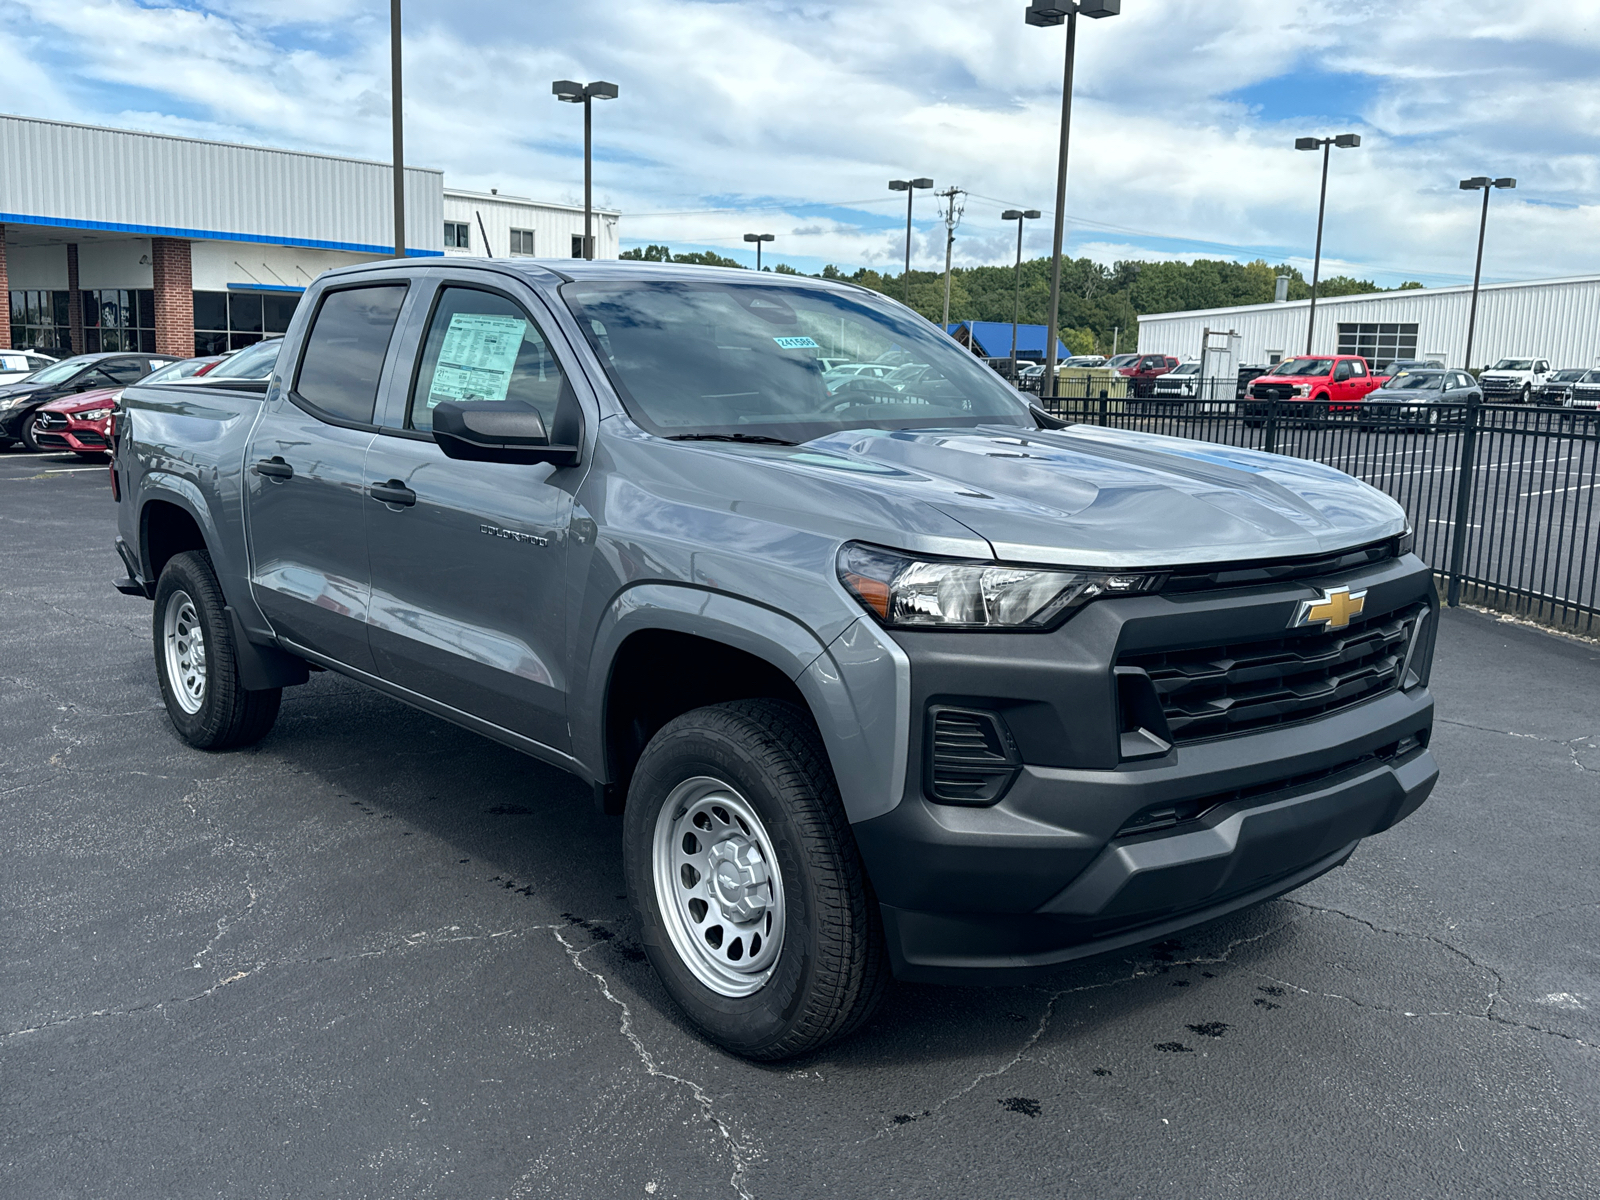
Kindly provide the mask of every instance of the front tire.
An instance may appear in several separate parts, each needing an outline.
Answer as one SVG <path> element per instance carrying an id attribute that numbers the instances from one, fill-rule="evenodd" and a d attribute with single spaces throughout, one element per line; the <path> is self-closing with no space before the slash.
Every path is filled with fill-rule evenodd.
<path id="1" fill-rule="evenodd" d="M 678 716 L 654 736 L 638 762 L 624 810 L 624 854 L 629 893 L 647 954 L 664 984 L 692 1022 L 712 1041 L 747 1058 L 772 1061 L 807 1053 L 861 1025 L 879 1001 L 889 976 L 881 923 L 820 737 L 805 712 L 776 700 L 746 700 L 706 707 Z"/>
<path id="2" fill-rule="evenodd" d="M 225 602 L 207 553 L 191 550 L 174 556 L 163 568 L 156 589 L 153 628 L 155 658 L 162 697 L 175 729 L 190 745 L 203 750 L 225 750 L 252 744 L 264 737 L 275 721 L 281 701 L 281 689 L 247 691 L 240 683 L 233 632 L 225 610 Z"/>
<path id="3" fill-rule="evenodd" d="M 37 440 L 34 428 L 37 417 L 37 413 L 29 413 L 25 418 L 21 426 L 20 439 L 26 450 L 36 453 L 44 452 L 45 447 L 41 446 Z"/>

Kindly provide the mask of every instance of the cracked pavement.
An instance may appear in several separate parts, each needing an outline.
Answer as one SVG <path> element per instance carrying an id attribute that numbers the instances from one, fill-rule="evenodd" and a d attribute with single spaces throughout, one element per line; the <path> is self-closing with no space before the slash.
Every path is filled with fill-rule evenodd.
<path id="1" fill-rule="evenodd" d="M 1435 679 L 1442 785 L 1415 817 L 1361 847 L 1347 866 L 1278 901 L 1175 939 L 1063 970 L 1040 987 L 985 990 L 894 985 L 877 1018 L 856 1036 L 802 1062 L 754 1067 L 700 1043 L 663 996 L 634 938 L 620 873 L 619 821 L 595 814 L 585 790 L 559 773 L 325 673 L 287 693 L 279 725 L 258 748 L 221 756 L 190 751 L 172 734 L 157 696 L 149 646 L 151 606 L 111 591 L 113 518 L 105 476 L 68 459 L 0 454 L 0 1045 L 0 1194 L 9 1197 L 726 1197 L 1593 1196 L 1600 1173 L 1600 696 L 1600 648 L 1465 610 L 1444 613 Z"/>

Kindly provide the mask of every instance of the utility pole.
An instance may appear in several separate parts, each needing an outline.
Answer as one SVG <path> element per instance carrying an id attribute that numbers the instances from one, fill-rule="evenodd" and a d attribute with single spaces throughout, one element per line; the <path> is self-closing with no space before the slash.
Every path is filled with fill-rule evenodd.
<path id="1" fill-rule="evenodd" d="M 964 211 L 964 205 L 958 205 L 956 198 L 965 194 L 963 190 L 952 186 L 946 190 L 935 194 L 945 201 L 944 217 L 947 228 L 945 287 L 942 327 L 948 331 L 949 321 L 952 278 L 952 257 L 954 234 Z"/>
<path id="2" fill-rule="evenodd" d="M 403 162 L 401 0 L 391 0 L 391 87 L 393 162 L 393 205 L 395 257 L 404 258 L 406 252 L 404 169 Z"/>

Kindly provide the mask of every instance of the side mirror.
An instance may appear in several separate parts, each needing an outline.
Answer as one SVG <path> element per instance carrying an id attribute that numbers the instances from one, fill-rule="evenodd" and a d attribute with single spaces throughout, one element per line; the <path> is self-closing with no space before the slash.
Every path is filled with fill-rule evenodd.
<path id="1" fill-rule="evenodd" d="M 564 466 L 576 464 L 579 456 L 578 446 L 552 446 L 541 413 L 532 406 L 518 402 L 446 401 L 433 409 L 433 437 L 447 457 L 460 460 L 524 464 L 549 463 Z"/>

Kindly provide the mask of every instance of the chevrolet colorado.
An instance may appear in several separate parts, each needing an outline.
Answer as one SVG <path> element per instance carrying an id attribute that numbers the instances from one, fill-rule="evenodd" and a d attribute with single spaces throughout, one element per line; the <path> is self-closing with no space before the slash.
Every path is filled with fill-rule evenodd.
<path id="1" fill-rule="evenodd" d="M 1301 886 L 1416 809 L 1435 783 L 1429 675 L 1437 599 L 1400 507 L 1376 490 L 1324 465 L 1223 446 L 1055 421 L 909 309 L 852 284 L 681 266 L 456 259 L 441 263 L 384 262 L 326 272 L 306 293 L 266 383 L 203 379 L 125 390 L 113 431 L 123 592 L 152 599 L 155 676 L 174 727 L 193 746 L 219 750 L 259 740 L 273 724 L 282 691 L 323 667 L 576 774 L 621 821 L 625 874 L 643 945 L 665 987 L 707 1037 L 750 1058 L 777 1059 L 811 1050 L 866 1020 L 888 979 L 1016 983 L 1074 959 L 1159 938 Z M 911 382 L 829 393 L 822 359 L 896 352 L 928 368 Z"/>

